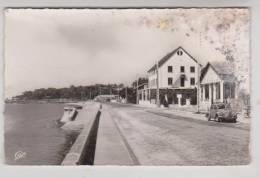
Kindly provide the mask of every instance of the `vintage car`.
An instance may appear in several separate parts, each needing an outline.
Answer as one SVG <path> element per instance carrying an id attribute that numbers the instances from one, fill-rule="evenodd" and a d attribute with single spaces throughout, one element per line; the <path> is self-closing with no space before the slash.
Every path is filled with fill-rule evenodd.
<path id="1" fill-rule="evenodd" d="M 226 103 L 213 103 L 210 108 L 208 115 L 208 120 L 214 120 L 219 122 L 226 121 L 236 122 L 237 118 L 237 113 L 233 111 L 230 104 Z"/>

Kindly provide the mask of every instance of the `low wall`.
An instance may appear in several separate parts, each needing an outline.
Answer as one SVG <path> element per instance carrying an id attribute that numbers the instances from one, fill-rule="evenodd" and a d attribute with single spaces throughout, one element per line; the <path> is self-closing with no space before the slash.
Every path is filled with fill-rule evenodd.
<path id="1" fill-rule="evenodd" d="M 75 142 L 72 146 L 69 152 L 66 156 L 61 164 L 62 165 L 80 165 L 89 164 L 89 165 L 93 164 L 94 160 L 95 148 L 96 142 L 96 138 L 101 110 L 100 112 L 101 107 L 95 103 L 94 102 L 91 109 L 82 110 L 81 117 L 84 117 L 86 120 L 84 127 L 80 134 L 77 138 Z"/>

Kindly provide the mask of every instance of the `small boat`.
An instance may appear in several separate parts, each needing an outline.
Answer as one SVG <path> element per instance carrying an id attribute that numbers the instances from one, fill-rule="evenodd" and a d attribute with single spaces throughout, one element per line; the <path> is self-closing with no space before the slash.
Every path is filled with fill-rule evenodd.
<path id="1" fill-rule="evenodd" d="M 81 103 L 67 103 L 66 106 L 69 107 L 70 107 L 78 109 L 82 109 L 83 107 Z"/>
<path id="2" fill-rule="evenodd" d="M 70 121 L 74 121 L 78 113 L 77 108 L 73 107 L 69 105 L 70 106 L 65 106 L 64 108 L 64 112 L 62 118 L 61 117 L 60 122 L 65 123 Z"/>

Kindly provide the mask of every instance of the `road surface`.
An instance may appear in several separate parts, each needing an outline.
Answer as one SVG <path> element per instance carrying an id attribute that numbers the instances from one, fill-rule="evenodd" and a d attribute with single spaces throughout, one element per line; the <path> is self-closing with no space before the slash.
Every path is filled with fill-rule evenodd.
<path id="1" fill-rule="evenodd" d="M 159 110 L 136 107 L 131 105 L 115 104 L 103 104 L 103 110 L 109 113 L 121 136 L 125 143 L 135 165 L 183 165 L 188 166 L 193 165 L 197 166 L 206 165 L 244 165 L 250 163 L 249 146 L 250 130 L 248 125 L 240 123 L 220 123 L 212 121 L 203 121 L 190 118 L 186 118 L 163 113 Z"/>

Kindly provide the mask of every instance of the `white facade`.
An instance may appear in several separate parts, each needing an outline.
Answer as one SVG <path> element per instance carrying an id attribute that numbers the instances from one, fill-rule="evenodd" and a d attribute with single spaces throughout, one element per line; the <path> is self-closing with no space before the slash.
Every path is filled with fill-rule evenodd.
<path id="1" fill-rule="evenodd" d="M 159 88 L 193 88 L 195 87 L 198 80 L 198 65 L 197 61 L 196 61 L 180 47 L 176 50 L 176 51 L 165 63 L 160 66 L 159 67 L 158 71 L 159 75 Z M 152 71 L 148 73 L 149 88 L 156 88 L 156 78 L 157 78 L 155 70 Z M 181 86 L 181 79 L 180 79 L 182 74 L 184 74 L 185 75 L 184 86 Z M 168 72 L 168 66 L 172 66 L 172 72 Z M 168 78 L 172 78 L 172 84 L 169 84 L 168 79 Z M 181 66 L 185 67 L 184 68 L 184 72 L 181 72 Z M 191 67 L 194 68 L 194 72 L 192 71 L 191 73 Z M 194 78 L 194 83 L 191 84 L 191 80 L 193 80 Z"/>
<path id="2" fill-rule="evenodd" d="M 181 47 L 179 47 L 161 59 L 158 63 L 158 76 L 160 95 L 159 96 L 160 103 L 176 104 L 180 105 L 184 105 L 192 103 L 193 104 L 197 102 L 196 91 L 197 86 L 198 82 L 198 68 L 200 65 L 190 54 Z M 149 103 L 156 104 L 155 90 L 157 87 L 157 81 L 156 64 L 148 72 L 148 88 L 139 91 L 140 97 L 139 103 Z"/>
<path id="3" fill-rule="evenodd" d="M 187 52 L 181 47 L 179 47 L 167 55 L 158 62 L 159 96 L 160 103 L 165 102 L 169 104 L 187 105 L 191 104 L 194 105 L 199 103 L 201 110 L 208 110 L 211 104 L 217 102 L 226 102 L 237 97 L 236 87 L 237 87 L 236 79 L 232 72 L 232 68 L 226 63 L 221 62 L 209 63 L 201 70 L 201 65 Z M 156 64 L 148 72 L 148 87 L 144 88 L 139 91 L 141 103 L 156 103 L 156 95 L 158 96 L 155 91 L 157 87 L 157 81 Z M 198 80 L 202 80 L 199 83 Z M 200 87 L 198 89 L 198 83 Z"/>

